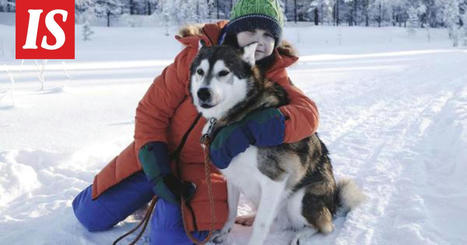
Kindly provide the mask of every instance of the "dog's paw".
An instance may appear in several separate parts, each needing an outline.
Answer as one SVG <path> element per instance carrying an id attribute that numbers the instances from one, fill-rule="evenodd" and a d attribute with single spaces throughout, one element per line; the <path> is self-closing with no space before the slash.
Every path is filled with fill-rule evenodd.
<path id="1" fill-rule="evenodd" d="M 310 228 L 305 228 L 305 229 L 297 233 L 295 237 L 291 242 L 290 245 L 302 245 L 307 244 L 311 237 L 315 235 L 318 232 L 314 229 Z"/>
<path id="2" fill-rule="evenodd" d="M 223 230 L 225 229 L 214 232 L 211 240 L 212 244 L 222 244 L 227 245 L 225 244 L 230 244 L 229 241 L 229 234 L 231 229 Z"/>
<path id="3" fill-rule="evenodd" d="M 252 226 L 254 222 L 256 215 L 257 214 L 247 214 L 249 215 L 237 216 L 235 219 L 235 223 L 244 226 Z"/>

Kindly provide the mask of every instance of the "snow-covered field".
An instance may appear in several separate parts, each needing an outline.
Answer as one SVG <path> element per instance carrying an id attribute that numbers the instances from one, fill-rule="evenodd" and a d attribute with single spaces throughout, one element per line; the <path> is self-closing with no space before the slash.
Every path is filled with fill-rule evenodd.
<path id="1" fill-rule="evenodd" d="M 451 48 L 446 30 L 419 30 L 414 37 L 401 28 L 319 27 L 288 25 L 284 38 L 295 44 L 301 57 L 300 62 L 288 71 L 295 84 L 317 102 L 321 114 L 320 135 L 330 149 L 336 178 L 353 177 L 369 197 L 364 204 L 344 217 L 335 219 L 336 230 L 328 236 L 316 235 L 306 244 L 467 244 L 467 99 L 467 48 Z M 42 91 L 37 73 L 41 63 L 14 60 L 14 27 L 0 24 L 0 244 L 108 244 L 135 225 L 135 221 L 130 219 L 105 232 L 89 233 L 75 220 L 71 207 L 73 197 L 92 182 L 93 176 L 132 140 L 135 108 L 152 81 L 180 50 L 180 44 L 162 28 L 94 28 L 95 34 L 91 42 L 83 42 L 77 37 L 77 59 L 73 61 L 49 61 L 45 66 L 45 87 Z M 292 235 L 288 233 L 272 233 L 267 244 L 284 244 Z M 249 228 L 235 227 L 234 239 L 242 245 L 249 234 Z M 243 202 L 241 210 L 244 214 L 250 208 Z M 13 86 L 10 77 L 17 81 Z"/>

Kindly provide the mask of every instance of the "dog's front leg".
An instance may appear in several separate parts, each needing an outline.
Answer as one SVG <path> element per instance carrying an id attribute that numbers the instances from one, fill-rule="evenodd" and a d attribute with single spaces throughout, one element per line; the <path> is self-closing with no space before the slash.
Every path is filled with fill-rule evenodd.
<path id="1" fill-rule="evenodd" d="M 223 228 L 224 231 L 230 232 L 230 231 L 233 226 L 235 222 L 235 219 L 237 215 L 238 204 L 239 202 L 240 192 L 238 188 L 229 182 L 227 182 L 228 196 L 229 214 L 228 219 L 226 223 Z"/>
<path id="2" fill-rule="evenodd" d="M 261 196 L 259 205 L 257 211 L 255 221 L 253 224 L 253 230 L 252 235 L 248 244 L 251 245 L 260 245 L 264 244 L 264 242 L 270 230 L 271 225 L 274 219 L 277 215 L 278 210 L 277 209 L 283 197 L 285 186 L 285 180 L 279 182 L 273 181 L 266 177 L 261 186 Z"/>
<path id="3" fill-rule="evenodd" d="M 212 241 L 217 244 L 220 243 L 224 243 L 227 239 L 228 235 L 233 227 L 237 213 L 238 206 L 240 194 L 239 189 L 233 185 L 228 181 L 227 182 L 227 192 L 228 196 L 229 214 L 228 218 L 224 226 L 219 232 L 220 233 L 215 234 L 213 239 Z"/>

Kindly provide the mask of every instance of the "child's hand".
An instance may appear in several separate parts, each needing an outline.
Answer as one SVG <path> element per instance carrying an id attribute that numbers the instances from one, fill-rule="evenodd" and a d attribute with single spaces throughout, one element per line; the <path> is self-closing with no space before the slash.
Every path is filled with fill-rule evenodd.
<path id="1" fill-rule="evenodd" d="M 191 199 L 195 192 L 196 188 L 194 184 L 190 182 L 182 181 L 175 177 L 171 172 L 169 165 L 169 159 L 167 145 L 162 142 L 151 142 L 142 147 L 139 152 L 139 158 L 147 178 L 153 185 L 153 192 L 159 197 L 173 204 L 179 204 L 181 196 L 183 196 L 185 200 Z"/>
<path id="2" fill-rule="evenodd" d="M 196 186 L 192 183 L 187 181 L 182 181 L 177 178 L 172 174 L 168 174 L 162 178 L 163 180 L 163 184 L 159 186 L 155 186 L 153 189 L 156 194 L 160 197 L 172 203 L 176 204 L 180 203 L 180 200 L 182 196 L 186 201 L 190 200 L 193 196 L 196 190 Z M 164 193 L 168 191 L 171 193 Z M 163 194 L 163 196 L 160 195 Z"/>
<path id="3" fill-rule="evenodd" d="M 285 119 L 281 112 L 275 108 L 266 109 L 252 112 L 239 122 L 234 123 L 219 130 L 219 131 L 215 136 L 210 146 L 210 158 L 214 165 L 221 169 L 227 168 L 233 158 L 240 153 L 243 152 L 251 145 L 262 147 L 275 146 L 283 143 L 285 128 Z"/>

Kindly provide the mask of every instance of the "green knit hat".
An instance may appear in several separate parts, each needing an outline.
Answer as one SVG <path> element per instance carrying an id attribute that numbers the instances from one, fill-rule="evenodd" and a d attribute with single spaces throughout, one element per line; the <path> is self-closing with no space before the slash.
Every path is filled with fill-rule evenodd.
<path id="1" fill-rule="evenodd" d="M 284 16 L 277 0 L 239 0 L 233 7 L 231 12 L 229 24 L 228 22 L 226 32 L 234 34 L 244 31 L 259 29 L 263 29 L 269 31 L 274 37 L 275 41 L 275 45 L 278 45 L 282 35 L 282 28 L 284 24 Z"/>
<path id="2" fill-rule="evenodd" d="M 282 27 L 284 24 L 284 19 L 283 14 L 277 0 L 239 0 L 232 9 L 230 19 L 231 22 L 241 17 L 252 15 L 262 15 L 270 17 L 275 21 Z"/>

